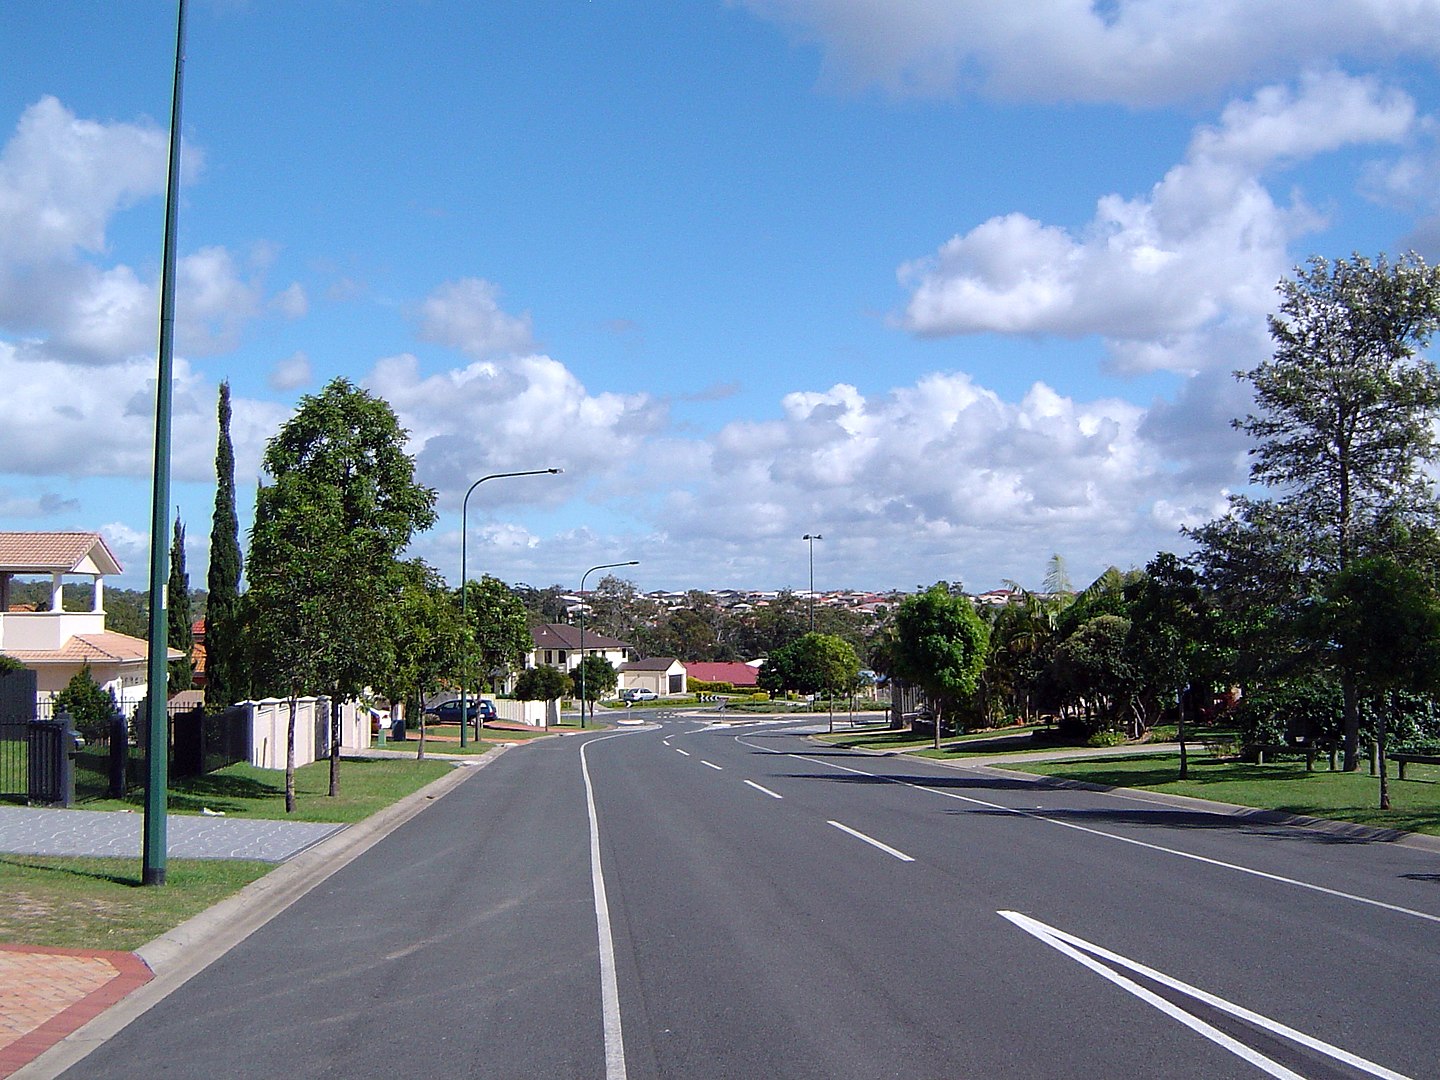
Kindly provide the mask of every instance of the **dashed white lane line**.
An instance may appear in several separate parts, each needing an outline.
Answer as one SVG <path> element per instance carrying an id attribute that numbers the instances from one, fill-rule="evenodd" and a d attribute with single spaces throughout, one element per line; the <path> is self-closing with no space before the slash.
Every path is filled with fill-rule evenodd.
<path id="1" fill-rule="evenodd" d="M 747 785 L 777 800 L 783 799 L 783 796 L 759 784 L 752 780 L 747 779 L 742 781 Z"/>
<path id="2" fill-rule="evenodd" d="M 678 747 L 674 747 L 677 753 L 681 754 L 685 756 L 691 756 L 689 752 L 685 750 Z"/>
<path id="3" fill-rule="evenodd" d="M 914 858 L 899 850 L 861 832 L 834 820 L 830 820 L 826 823 L 867 843 L 901 861 L 908 862 L 915 862 Z"/>
<path id="4" fill-rule="evenodd" d="M 717 771 L 723 771 L 723 767 L 707 760 L 701 759 L 701 763 Z"/>

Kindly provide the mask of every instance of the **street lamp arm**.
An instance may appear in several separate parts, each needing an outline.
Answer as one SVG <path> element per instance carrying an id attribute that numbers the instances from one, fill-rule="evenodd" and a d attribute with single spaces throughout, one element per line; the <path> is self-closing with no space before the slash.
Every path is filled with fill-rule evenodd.
<path id="1" fill-rule="evenodd" d="M 585 638 L 585 582 L 589 575 L 595 571 L 617 567 L 638 565 L 638 559 L 595 565 L 582 574 L 580 586 L 580 631 L 579 640 L 580 706 L 581 728 L 585 726 L 586 703 L 585 688 L 585 670 L 584 666 L 585 656 L 584 646 Z"/>

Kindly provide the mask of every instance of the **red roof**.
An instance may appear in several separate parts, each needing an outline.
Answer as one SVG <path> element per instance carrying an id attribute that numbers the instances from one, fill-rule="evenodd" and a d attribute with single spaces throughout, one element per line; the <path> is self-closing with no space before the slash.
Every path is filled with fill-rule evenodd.
<path id="1" fill-rule="evenodd" d="M 737 686 L 758 686 L 758 669 L 742 662 L 701 662 L 684 664 L 688 679 L 709 682 L 727 682 Z"/>

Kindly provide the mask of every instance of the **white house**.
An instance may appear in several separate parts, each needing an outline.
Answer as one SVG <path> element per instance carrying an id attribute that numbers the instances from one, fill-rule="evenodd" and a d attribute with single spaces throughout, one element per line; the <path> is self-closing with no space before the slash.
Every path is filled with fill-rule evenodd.
<path id="1" fill-rule="evenodd" d="M 122 572 L 119 564 L 99 533 L 69 532 L 0 532 L 0 652 L 19 661 L 37 673 L 37 693 L 43 698 L 51 697 L 88 663 L 95 682 L 110 689 L 127 712 L 143 700 L 147 691 L 147 644 L 144 640 L 106 630 L 103 597 L 103 577 Z M 51 579 L 50 611 L 10 610 L 13 578 L 47 576 Z M 67 576 L 89 577 L 93 588 L 91 607 L 85 611 L 64 611 L 62 588 Z M 170 648 L 168 658 L 177 661 L 184 654 Z"/>
<path id="2" fill-rule="evenodd" d="M 650 689 L 659 697 L 687 693 L 687 667 L 677 659 L 672 657 L 659 657 L 627 662 L 619 667 L 619 689 Z"/>
<path id="3" fill-rule="evenodd" d="M 574 672 L 581 660 L 581 632 L 578 628 L 564 624 L 541 624 L 531 630 L 534 647 L 525 659 L 525 667 L 553 666 L 567 673 Z M 610 662 L 617 670 L 632 657 L 633 651 L 629 644 L 587 629 L 584 633 L 584 655 L 600 657 Z"/>

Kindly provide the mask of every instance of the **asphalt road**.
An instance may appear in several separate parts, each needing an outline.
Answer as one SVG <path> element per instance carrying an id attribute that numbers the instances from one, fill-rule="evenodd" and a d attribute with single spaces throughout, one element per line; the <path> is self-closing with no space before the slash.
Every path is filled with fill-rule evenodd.
<path id="1" fill-rule="evenodd" d="M 695 1078 L 1439 1076 L 1440 854 L 1190 811 L 1120 794 L 1055 788 L 975 770 L 819 748 L 775 725 L 722 730 L 665 717 L 654 727 L 547 741 L 510 752 L 358 858 L 64 1075 L 71 1077 L 674 1077 Z"/>

